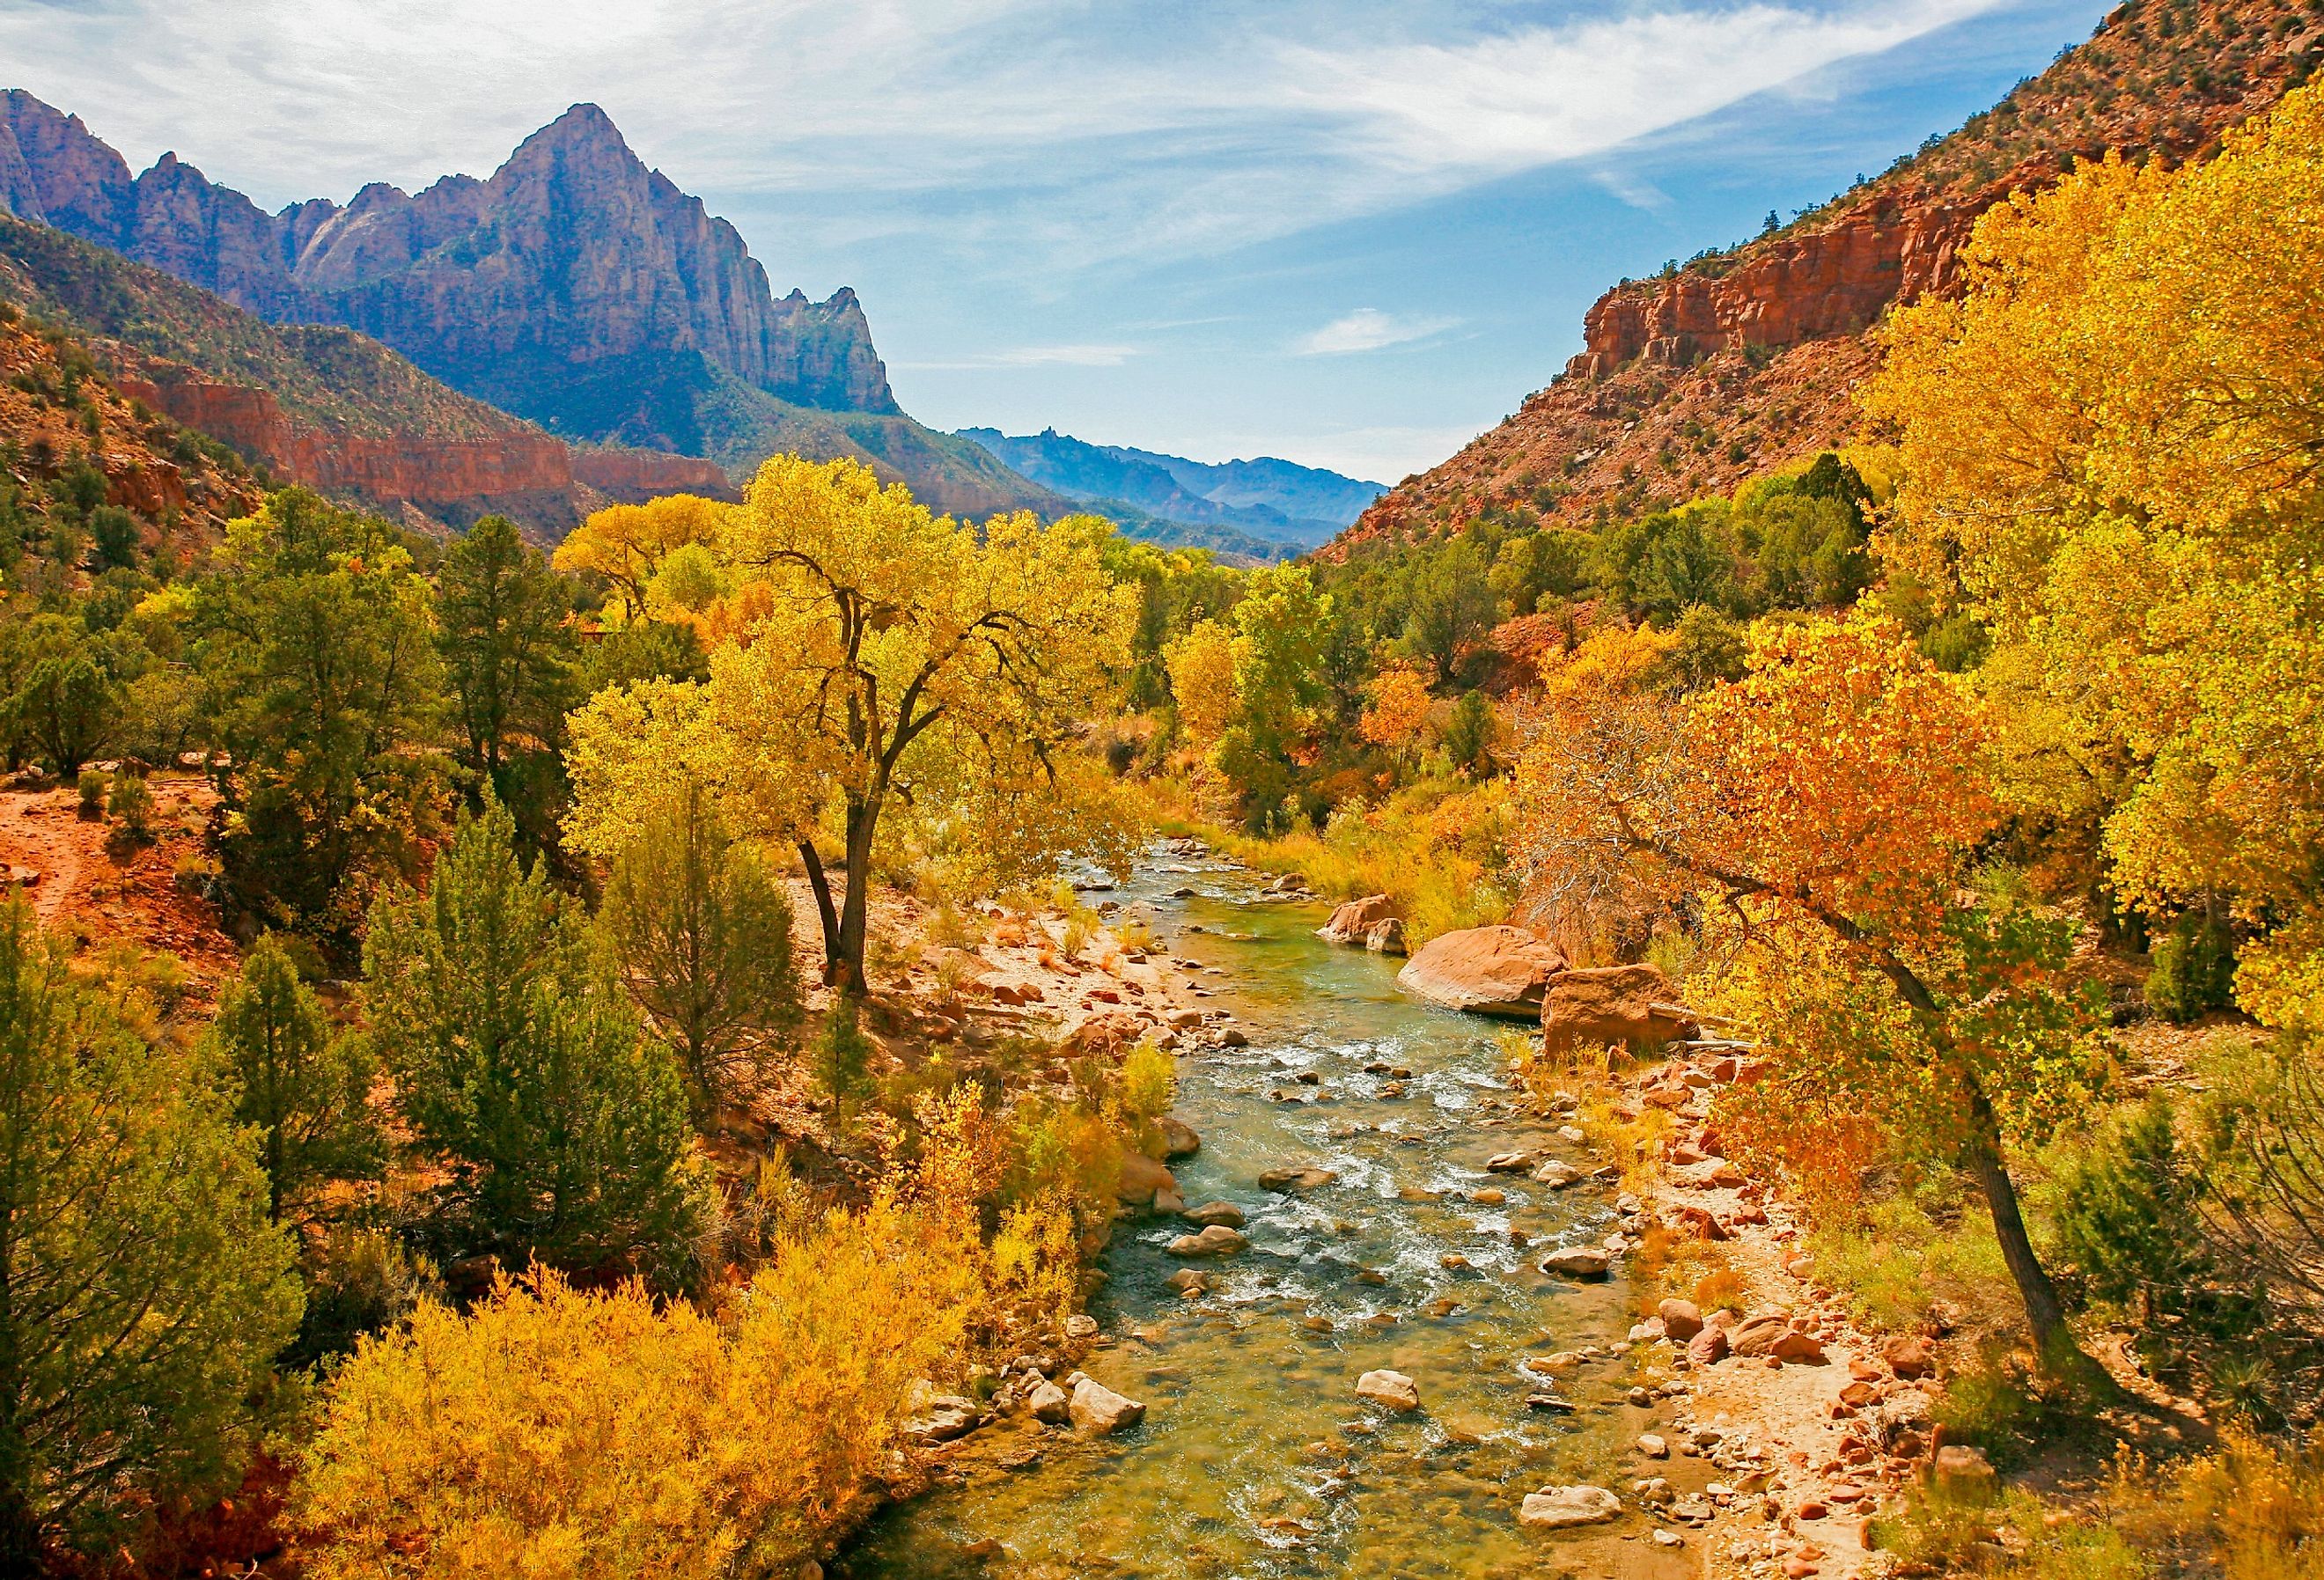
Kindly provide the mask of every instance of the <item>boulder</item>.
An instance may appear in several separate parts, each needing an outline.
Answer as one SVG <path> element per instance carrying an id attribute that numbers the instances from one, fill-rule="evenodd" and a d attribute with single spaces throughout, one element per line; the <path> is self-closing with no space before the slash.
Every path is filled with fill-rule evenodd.
<path id="1" fill-rule="evenodd" d="M 1168 1168 L 1159 1161 L 1135 1150 L 1125 1150 L 1122 1158 L 1117 1196 L 1123 1204 L 1141 1206 L 1152 1204 L 1159 1192 L 1167 1191 L 1176 1195 L 1176 1181 Z"/>
<path id="2" fill-rule="evenodd" d="M 1167 1286 L 1185 1298 L 1192 1298 L 1207 1292 L 1214 1287 L 1215 1281 L 1209 1272 L 1194 1269 L 1181 1269 L 1170 1275 L 1166 1281 Z"/>
<path id="3" fill-rule="evenodd" d="M 1691 1365 L 1701 1367 L 1714 1364 L 1727 1357 L 1730 1348 L 1728 1332 L 1723 1326 L 1713 1326 L 1705 1327 L 1686 1344 L 1686 1355 Z"/>
<path id="4" fill-rule="evenodd" d="M 1414 955 L 1398 975 L 1397 984 L 1413 996 L 1445 1008 L 1531 1021 L 1539 1018 L 1547 984 L 1567 967 L 1563 952 L 1519 928 L 1499 925 L 1449 932 L 1431 940 Z"/>
<path id="5" fill-rule="evenodd" d="M 1691 1012 L 1676 1002 L 1676 993 L 1660 970 L 1649 964 L 1563 970 L 1545 988 L 1540 1012 L 1545 1051 L 1554 1057 L 1576 1048 L 1612 1044 L 1635 1049 L 1654 1049 L 1675 1038 L 1694 1036 L 1700 1029 Z"/>
<path id="6" fill-rule="evenodd" d="M 1201 1145 L 1200 1136 L 1193 1128 L 1172 1115 L 1164 1115 L 1157 1123 L 1162 1135 L 1165 1160 L 1174 1160 L 1197 1153 Z"/>
<path id="7" fill-rule="evenodd" d="M 1669 1457 L 1670 1452 L 1666 1440 L 1659 1435 L 1649 1433 L 1639 1435 L 1635 1446 L 1638 1453 L 1646 1457 L 1656 1459 L 1665 1459 Z"/>
<path id="8" fill-rule="evenodd" d="M 1047 1424 L 1064 1424 L 1070 1419 L 1070 1400 L 1065 1391 L 1045 1379 L 1036 1385 L 1028 1397 L 1028 1407 L 1035 1418 Z"/>
<path id="9" fill-rule="evenodd" d="M 1912 1335 L 1896 1335 L 1887 1340 L 1883 1348 L 1883 1358 L 1899 1379 L 1915 1380 L 1927 1376 L 1934 1368 L 1927 1344 L 1921 1338 Z"/>
<path id="10" fill-rule="evenodd" d="M 1108 1010 L 1093 1013 L 1066 1034 L 1059 1051 L 1071 1055 L 1108 1055 L 1120 1052 L 1136 1044 L 1148 1030 L 1141 1018 L 1126 1011 Z"/>
<path id="11" fill-rule="evenodd" d="M 1337 906 L 1328 922 L 1316 931 L 1319 938 L 1334 944 L 1366 944 L 1372 929 L 1382 923 L 1395 919 L 1395 906 L 1391 896 L 1382 893 L 1348 901 Z"/>
<path id="12" fill-rule="evenodd" d="M 1259 1175 L 1258 1185 L 1266 1189 L 1290 1192 L 1305 1191 L 1333 1183 L 1338 1177 L 1333 1170 L 1314 1166 L 1300 1166 L 1269 1169 Z"/>
<path id="13" fill-rule="evenodd" d="M 1747 1358 L 1762 1358 L 1774 1354 L 1777 1340 L 1792 1331 L 1789 1314 L 1782 1311 L 1769 1311 L 1752 1315 L 1735 1326 L 1728 1335 L 1731 1354 Z"/>
<path id="14" fill-rule="evenodd" d="M 1218 1225 L 1239 1229 L 1245 1225 L 1246 1218 L 1242 1210 L 1231 1204 L 1222 1201 L 1213 1201 L 1186 1210 L 1181 1215 L 1185 1220 L 1204 1227 Z"/>
<path id="15" fill-rule="evenodd" d="M 1539 1265 L 1542 1271 L 1572 1279 L 1591 1280 L 1606 1279 L 1610 1271 L 1610 1258 L 1605 1251 L 1585 1247 L 1558 1251 L 1546 1257 Z"/>
<path id="16" fill-rule="evenodd" d="M 1657 1315 L 1663 1324 L 1665 1335 L 1676 1342 L 1689 1341 L 1703 1330 L 1704 1326 L 1699 1307 L 1692 1302 L 1675 1298 L 1665 1298 L 1657 1306 Z"/>
<path id="17" fill-rule="evenodd" d="M 1409 1376 L 1393 1371 L 1380 1370 L 1365 1372 L 1359 1378 L 1356 1390 L 1359 1398 L 1399 1412 L 1407 1412 L 1419 1409 L 1420 1402 L 1416 1383 Z"/>
<path id="18" fill-rule="evenodd" d="M 1148 1407 L 1120 1395 L 1084 1375 L 1074 1385 L 1068 1401 L 1068 1417 L 1076 1431 L 1101 1437 L 1141 1421 Z"/>
<path id="19" fill-rule="evenodd" d="M 1557 1529 L 1606 1522 L 1619 1517 L 1621 1507 L 1618 1498 L 1607 1489 L 1586 1485 L 1547 1486 L 1525 1497 L 1518 1515 L 1520 1525 L 1539 1529 Z"/>
<path id="20" fill-rule="evenodd" d="M 959 1396 L 936 1396 L 928 1400 L 928 1415 L 907 1428 L 912 1434 L 927 1441 L 939 1443 L 951 1441 L 965 1435 L 982 1423 L 982 1410 L 975 1401 Z"/>
<path id="21" fill-rule="evenodd" d="M 1220 1224 L 1204 1227 L 1198 1234 L 1178 1236 L 1167 1247 L 1170 1255 L 1188 1258 L 1205 1258 L 1238 1253 L 1249 1248 L 1249 1239 L 1237 1230 Z"/>
<path id="22" fill-rule="evenodd" d="M 1486 1161 L 1485 1168 L 1488 1172 L 1523 1172 L 1533 1167 L 1540 1159 L 1540 1153 L 1534 1151 L 1515 1151 L 1493 1155 Z"/>
<path id="23" fill-rule="evenodd" d="M 1529 1176 L 1536 1182 L 1547 1185 L 1555 1189 L 1563 1189 L 1576 1184 L 1585 1177 L 1580 1169 L 1562 1160 L 1554 1159 L 1544 1162 Z"/>
<path id="24" fill-rule="evenodd" d="M 1390 918 L 1374 925 L 1366 934 L 1363 941 L 1366 948 L 1371 952 L 1397 956 L 1406 956 L 1407 948 L 1403 922 L 1399 919 Z"/>

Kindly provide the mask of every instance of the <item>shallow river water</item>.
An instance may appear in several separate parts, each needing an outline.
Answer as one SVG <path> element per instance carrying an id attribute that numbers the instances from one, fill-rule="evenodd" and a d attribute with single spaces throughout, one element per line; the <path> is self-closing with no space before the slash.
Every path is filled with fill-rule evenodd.
<path id="1" fill-rule="evenodd" d="M 1609 1482 L 1632 1412 L 1602 1405 L 1632 1381 L 1618 1358 L 1563 1374 L 1552 1391 L 1587 1407 L 1570 1416 L 1527 1408 L 1549 1381 L 1519 1365 L 1526 1357 L 1617 1342 L 1628 1323 L 1621 1284 L 1575 1285 L 1536 1270 L 1548 1250 L 1602 1239 L 1611 1217 L 1609 1192 L 1588 1185 L 1563 1192 L 1483 1167 L 1492 1153 L 1543 1146 L 1588 1169 L 1601 1161 L 1517 1110 L 1490 1023 L 1416 1004 L 1395 988 L 1397 962 L 1319 941 L 1317 907 L 1260 902 L 1246 873 L 1164 857 L 1113 898 L 1147 908 L 1173 954 L 1224 968 L 1204 981 L 1250 1039 L 1248 1048 L 1184 1052 L 1176 1111 L 1202 1134 L 1201 1151 L 1175 1166 L 1189 1204 L 1227 1199 L 1248 1214 L 1249 1252 L 1211 1263 L 1218 1290 L 1189 1301 L 1167 1288 L 1176 1220 L 1124 1218 L 1102 1261 L 1110 1280 L 1092 1306 L 1107 1342 L 1084 1362 L 1089 1375 L 1149 1407 L 1141 1427 L 1086 1443 L 1017 1419 L 986 1429 L 958 1481 L 889 1511 L 836 1569 L 845 1580 L 948 1580 L 948 1576 L 1373 1577 L 1681 1574 L 1610 1530 L 1559 1538 L 1520 1529 L 1515 1514 L 1525 1492 L 1550 1482 Z M 1382 1367 L 1416 1379 L 1424 1409 L 1397 1418 L 1357 1400 L 1358 1376 Z M 1304 1163 L 1335 1170 L 1335 1182 L 1296 1196 L 1259 1188 L 1263 1169 Z M 994 1463 L 1038 1447 L 1038 1461 L 1011 1471 Z M 1400 1084 L 1366 1065 L 1410 1070 Z"/>

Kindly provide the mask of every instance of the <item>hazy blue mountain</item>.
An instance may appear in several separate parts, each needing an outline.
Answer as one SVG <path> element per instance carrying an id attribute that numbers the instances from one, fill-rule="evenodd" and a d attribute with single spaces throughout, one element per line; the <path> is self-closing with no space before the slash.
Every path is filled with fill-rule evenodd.
<path id="1" fill-rule="evenodd" d="M 1038 435 L 1014 437 L 982 428 L 960 430 L 959 437 L 973 441 L 1019 473 L 1054 491 L 1085 503 L 1123 504 L 1150 517 L 1192 528 L 1228 529 L 1268 544 L 1296 551 L 1317 546 L 1352 522 L 1387 486 L 1271 457 L 1210 464 L 1128 447 L 1099 446 L 1049 430 Z"/>

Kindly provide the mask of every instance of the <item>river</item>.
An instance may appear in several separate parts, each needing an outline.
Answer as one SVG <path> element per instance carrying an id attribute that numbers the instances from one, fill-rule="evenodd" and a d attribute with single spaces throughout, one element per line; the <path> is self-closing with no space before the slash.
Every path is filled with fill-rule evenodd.
<path id="1" fill-rule="evenodd" d="M 1519 1364 L 1527 1357 L 1618 1343 L 1628 1322 L 1622 1283 L 1572 1284 L 1535 1270 L 1547 1250 L 1602 1239 L 1611 1219 L 1609 1194 L 1588 1186 L 1564 1192 L 1483 1167 L 1491 1154 L 1543 1146 L 1588 1169 L 1602 1161 L 1518 1109 L 1490 1023 L 1417 1004 L 1396 989 L 1397 961 L 1321 942 L 1319 907 L 1259 901 L 1251 875 L 1221 863 L 1162 857 L 1113 898 L 1147 910 L 1176 955 L 1220 967 L 1210 1003 L 1233 1011 L 1250 1045 L 1183 1053 L 1176 1112 L 1202 1134 L 1201 1151 L 1175 1166 L 1187 1203 L 1230 1200 L 1247 1213 L 1250 1251 L 1217 1262 L 1181 1264 L 1164 1249 L 1187 1224 L 1154 1217 L 1122 1219 L 1101 1263 L 1110 1279 L 1091 1307 L 1107 1341 L 1084 1362 L 1091 1377 L 1149 1406 L 1139 1428 L 1089 1442 L 1018 1419 L 987 1428 L 956 1480 L 888 1511 L 836 1567 L 844 1580 L 1104 1575 L 1137 1579 L 1682 1575 L 1695 1566 L 1650 1550 L 1635 1519 L 1600 1531 L 1544 1536 L 1516 1522 L 1523 1493 L 1549 1483 L 1611 1484 L 1642 1414 L 1614 1402 L 1635 1380 L 1614 1355 L 1563 1374 L 1552 1391 L 1582 1407 L 1569 1415 L 1527 1407 L 1548 1381 Z M 1357 1400 L 1358 1376 L 1379 1367 L 1416 1379 L 1424 1409 L 1398 1418 Z M 1305 1163 L 1336 1171 L 1333 1183 L 1297 1195 L 1259 1188 L 1261 1170 Z M 1166 1286 L 1180 1265 L 1208 1267 L 1219 1289 L 1190 1301 Z M 1038 1446 L 1038 1460 L 1011 1471 L 996 1463 Z"/>

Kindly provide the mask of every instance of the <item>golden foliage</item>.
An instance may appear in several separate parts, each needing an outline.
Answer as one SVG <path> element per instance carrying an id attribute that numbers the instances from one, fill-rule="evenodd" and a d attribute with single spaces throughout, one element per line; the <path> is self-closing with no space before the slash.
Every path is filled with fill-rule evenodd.
<path id="1" fill-rule="evenodd" d="M 698 495 L 678 494 L 658 498 L 642 504 L 616 504 L 593 513 L 557 548 L 551 563 L 561 572 L 598 574 L 611 586 L 608 611 L 622 620 L 637 618 L 648 611 L 650 587 L 667 559 L 687 546 L 713 542 L 724 519 L 736 507 Z"/>
<path id="2" fill-rule="evenodd" d="M 1375 678 L 1358 727 L 1364 740 L 1403 753 L 1416 745 L 1433 704 L 1425 676 L 1409 668 L 1397 666 L 1385 669 Z"/>
<path id="3" fill-rule="evenodd" d="M 2015 803 L 2094 827 L 2116 892 L 2152 912 L 2225 895 L 2260 940 L 2247 949 L 2238 990 L 2247 1007 L 2280 1024 L 2309 1024 L 2324 1008 L 2315 942 L 2324 931 L 2324 784 L 2313 769 L 2324 753 L 2324 573 L 2317 560 L 2324 504 L 2316 448 L 2324 397 L 2313 346 L 2324 299 L 2324 91 L 2310 86 L 2230 136 L 2219 158 L 2169 174 L 2109 161 L 1987 213 L 1967 250 L 1969 295 L 1900 312 L 1889 331 L 1889 365 L 1867 395 L 1870 411 L 1895 424 L 1907 472 L 1884 553 L 1932 587 L 1953 586 L 1997 639 L 1987 687 L 2007 702 L 2004 752 Z"/>
<path id="4" fill-rule="evenodd" d="M 319 1429 L 305 1452 L 296 1511 L 312 1538 L 307 1570 L 319 1580 L 525 1575 L 543 1580 L 724 1575 L 795 1565 L 821 1548 L 895 1446 L 915 1381 L 941 1367 L 956 1348 L 976 1298 L 979 1261 L 939 1227 L 885 1196 L 858 1213 L 835 1212 L 788 1232 L 723 1322 L 680 1300 L 658 1305 L 635 1283 L 605 1293 L 574 1289 L 551 1271 L 508 1284 L 467 1315 L 425 1303 L 406 1329 L 366 1340 L 328 1385 Z"/>

